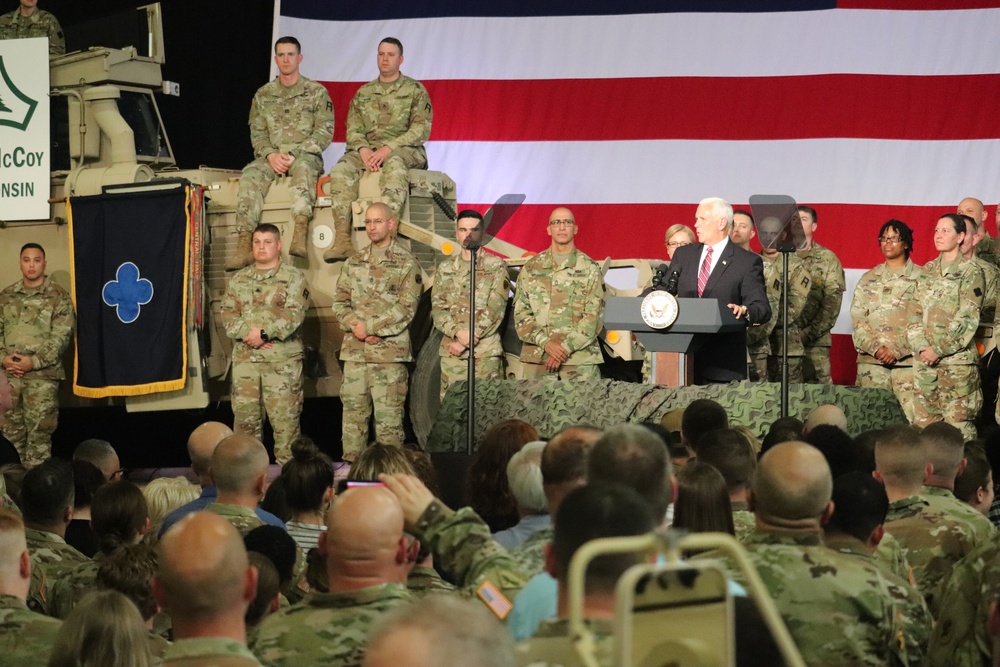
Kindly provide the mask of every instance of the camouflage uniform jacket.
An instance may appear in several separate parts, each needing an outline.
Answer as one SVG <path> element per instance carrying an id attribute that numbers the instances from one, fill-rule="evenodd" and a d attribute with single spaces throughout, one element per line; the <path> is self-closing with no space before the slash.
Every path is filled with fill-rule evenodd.
<path id="1" fill-rule="evenodd" d="M 816 303 L 809 300 L 813 279 L 808 267 L 803 260 L 794 254 L 789 254 L 789 280 L 791 288 L 788 293 L 789 326 L 788 324 L 789 355 L 800 356 L 804 354 L 804 348 L 800 339 L 800 333 L 805 325 L 813 320 L 817 313 Z M 765 284 L 773 317 L 766 323 L 756 327 L 750 327 L 747 331 L 748 339 L 759 337 L 758 329 L 766 331 L 767 348 L 769 353 L 779 355 L 782 351 L 782 297 L 783 261 L 780 255 L 770 258 L 762 254 Z M 806 305 L 812 306 L 807 310 Z"/>
<path id="2" fill-rule="evenodd" d="M 985 325 L 990 325 L 995 321 L 995 317 L 998 300 L 1000 297 L 1000 269 L 988 262 L 974 255 L 970 260 L 978 266 L 983 272 L 985 286 L 980 313 L 980 324 Z"/>
<path id="3" fill-rule="evenodd" d="M 91 559 L 70 545 L 61 537 L 55 534 L 26 527 L 25 531 L 27 546 L 33 558 L 43 565 L 48 576 L 50 588 L 57 581 L 81 564 L 91 562 Z"/>
<path id="4" fill-rule="evenodd" d="M 49 41 L 49 56 L 56 56 L 65 54 L 65 37 L 57 18 L 49 12 L 37 9 L 33 14 L 27 17 L 21 16 L 19 8 L 11 12 L 0 16 L 0 40 L 29 38 L 36 37 L 47 37 Z"/>
<path id="5" fill-rule="evenodd" d="M 809 297 L 812 303 L 806 307 L 816 310 L 816 315 L 803 329 L 809 345 L 824 347 L 831 346 L 831 331 L 839 315 L 844 291 L 846 290 L 845 275 L 840 261 L 833 252 L 817 243 L 813 242 L 809 249 L 796 251 L 796 255 L 805 261 L 812 275 L 813 282 Z"/>
<path id="6" fill-rule="evenodd" d="M 918 589 L 927 601 L 932 612 L 938 612 L 936 600 L 942 581 L 946 579 L 955 563 L 974 549 L 979 543 L 968 522 L 954 519 L 945 512 L 932 508 L 925 496 L 915 495 L 890 503 L 885 527 L 901 544 L 905 556 L 912 568 Z"/>
<path id="7" fill-rule="evenodd" d="M 940 365 L 970 365 L 978 363 L 978 356 L 973 339 L 978 327 L 980 304 L 985 289 L 983 273 L 975 264 L 961 257 L 945 266 L 940 256 L 925 265 L 917 289 L 917 297 L 910 312 L 910 325 L 908 329 L 908 338 L 911 349 L 915 354 L 929 346 L 941 358 Z"/>
<path id="8" fill-rule="evenodd" d="M 346 126 L 346 148 L 348 152 L 356 152 L 365 146 L 375 150 L 385 145 L 392 150 L 402 147 L 410 147 L 427 158 L 423 145 L 430 136 L 433 112 L 429 96 L 422 83 L 401 74 L 395 81 L 388 84 L 375 80 L 361 86 L 350 103 Z"/>
<path id="9" fill-rule="evenodd" d="M 884 554 L 880 555 L 877 550 L 873 553 L 866 544 L 854 536 L 842 533 L 835 533 L 825 532 L 823 539 L 824 545 L 838 552 L 854 556 L 879 568 L 889 576 L 897 578 L 900 583 L 905 583 L 915 589 L 915 584 L 912 580 L 912 574 L 904 559 L 899 561 L 893 560 L 885 560 Z"/>
<path id="10" fill-rule="evenodd" d="M 0 667 L 43 667 L 48 664 L 48 657 L 51 652 L 62 623 L 61 621 L 30 611 L 22 600 L 10 595 L 0 595 Z"/>
<path id="11" fill-rule="evenodd" d="M 388 583 L 340 593 L 310 593 L 302 602 L 269 615 L 258 625 L 250 647 L 266 667 L 302 667 L 316 665 L 327 667 L 359 667 L 363 658 L 368 632 L 373 622 L 391 608 L 415 599 L 405 587 L 399 584 Z"/>
<path id="12" fill-rule="evenodd" d="M 96 582 L 98 569 L 100 562 L 106 555 L 102 552 L 98 552 L 91 561 L 80 564 L 52 584 L 50 598 L 50 615 L 64 620 L 72 610 L 86 594 L 97 588 Z"/>
<path id="13" fill-rule="evenodd" d="M 923 665 L 932 622 L 926 606 L 918 593 L 906 584 L 875 566 L 823 546 L 819 532 L 803 531 L 757 531 L 750 537 L 747 546 L 756 569 L 775 602 L 806 663 L 825 667 L 871 665 Z"/>
<path id="14" fill-rule="evenodd" d="M 541 364 L 548 358 L 543 349 L 549 341 L 555 341 L 571 352 L 564 365 L 600 364 L 603 359 L 597 338 L 601 329 L 604 300 L 604 282 L 598 264 L 577 248 L 565 263 L 554 259 L 551 249 L 547 249 L 529 260 L 522 268 L 517 280 L 514 315 L 516 330 L 523 344 L 520 358 L 522 362 Z"/>
<path id="15" fill-rule="evenodd" d="M 207 505 L 203 510 L 218 514 L 228 521 L 244 536 L 253 529 L 265 524 L 256 513 L 251 509 L 240 505 L 214 502 Z"/>
<path id="16" fill-rule="evenodd" d="M 896 366 L 912 366 L 912 351 L 907 336 L 907 329 L 910 322 L 909 312 L 914 306 L 917 295 L 917 286 L 921 273 L 921 266 L 907 260 L 902 271 L 893 271 L 884 262 L 863 274 L 855 289 L 851 305 L 851 314 L 854 345 L 858 353 L 857 364 L 882 365 L 873 355 L 882 345 L 886 346 L 896 359 Z"/>
<path id="17" fill-rule="evenodd" d="M 333 106 L 326 87 L 299 74 L 298 80 L 290 86 L 283 86 L 277 77 L 257 90 L 252 102 L 249 117 L 250 135 L 255 157 L 263 158 L 272 153 L 285 153 L 297 156 L 311 154 L 321 158 L 322 152 L 330 145 L 335 127 Z"/>
<path id="18" fill-rule="evenodd" d="M 455 591 L 455 586 L 444 580 L 433 567 L 428 567 L 416 566 L 410 572 L 407 579 L 407 589 L 418 598 L 433 593 L 443 593 Z"/>
<path id="19" fill-rule="evenodd" d="M 941 589 L 939 604 L 939 617 L 933 632 L 928 653 L 929 664 L 953 667 L 981 667 L 991 664 L 992 642 L 987 632 L 987 620 L 991 603 L 1000 595 L 1000 541 L 994 539 L 983 543 L 955 564 L 951 574 Z"/>
<path id="20" fill-rule="evenodd" d="M 583 664 L 576 651 L 575 644 L 567 619 L 556 618 L 543 620 L 532 637 L 516 644 L 517 664 L 526 667 L 559 667 Z M 603 619 L 585 619 L 585 624 L 595 638 L 593 659 L 602 667 L 614 667 L 613 644 L 614 630 L 610 621 Z"/>
<path id="21" fill-rule="evenodd" d="M 469 507 L 454 511 L 435 499 L 426 509 L 416 524 L 410 532 L 432 551 L 437 567 L 447 579 L 467 593 L 475 593 L 483 583 L 489 581 L 511 601 L 526 583 L 526 578 L 511 555 L 492 538 L 488 525 Z"/>
<path id="22" fill-rule="evenodd" d="M 976 246 L 975 251 L 976 256 L 992 264 L 1000 270 L 1000 244 L 995 238 L 985 235 Z"/>
<path id="23" fill-rule="evenodd" d="M 15 353 L 30 357 L 34 369 L 25 374 L 24 379 L 43 379 L 60 380 L 66 378 L 61 357 L 69 343 L 75 320 L 72 302 L 66 291 L 46 277 L 41 286 L 30 288 L 24 286 L 23 281 L 18 281 L 0 292 L 0 358 Z"/>
<path id="24" fill-rule="evenodd" d="M 978 544 L 993 538 L 996 534 L 995 528 L 986 516 L 966 503 L 958 499 L 950 489 L 924 485 L 920 497 L 928 502 L 930 508 L 943 512 L 955 519 L 967 522 L 974 539 Z"/>
<path id="25" fill-rule="evenodd" d="M 333 315 L 347 333 L 343 339 L 340 355 L 340 360 L 385 363 L 412 361 L 409 328 L 420 300 L 422 279 L 419 266 L 413 256 L 394 240 L 383 255 L 374 253 L 371 245 L 348 259 L 341 270 L 331 308 Z M 370 344 L 357 339 L 350 333 L 355 321 L 364 321 L 367 334 L 382 338 L 381 342 Z"/>
<path id="26" fill-rule="evenodd" d="M 175 666 L 180 667 L 262 667 L 257 659 L 243 643 L 226 638 L 205 637 L 207 638 L 193 638 L 177 640 L 166 649 L 160 662 L 154 663 L 165 667 Z"/>
<path id="27" fill-rule="evenodd" d="M 737 503 L 733 503 L 733 517 L 735 536 L 738 541 L 745 544 L 756 529 L 756 518 L 753 512 L 749 511 L 745 502 L 741 502 L 738 508 Z"/>
<path id="28" fill-rule="evenodd" d="M 503 351 L 499 330 L 504 318 L 510 289 L 506 263 L 488 252 L 480 251 L 477 258 L 475 335 L 479 336 L 479 341 L 476 345 L 476 358 L 502 357 Z M 469 328 L 469 262 L 463 260 L 460 252 L 456 252 L 454 256 L 441 262 L 436 269 L 432 294 L 432 315 L 435 327 L 444 334 L 441 344 L 441 357 L 451 356 L 448 349 L 457 331 Z M 468 359 L 468 349 L 459 358 Z"/>
<path id="29" fill-rule="evenodd" d="M 275 269 L 259 270 L 253 265 L 240 270 L 232 277 L 221 304 L 221 312 L 228 337 L 235 340 L 232 357 L 234 362 L 280 362 L 301 358 L 303 351 L 301 327 L 305 317 L 309 296 L 303 272 L 287 263 L 280 263 Z M 255 327 L 263 328 L 273 346 L 268 349 L 254 349 L 241 341 Z"/>
<path id="30" fill-rule="evenodd" d="M 545 545 L 551 543 L 554 535 L 554 530 L 551 526 L 537 531 L 519 546 L 510 552 L 524 576 L 529 579 L 545 570 Z"/>

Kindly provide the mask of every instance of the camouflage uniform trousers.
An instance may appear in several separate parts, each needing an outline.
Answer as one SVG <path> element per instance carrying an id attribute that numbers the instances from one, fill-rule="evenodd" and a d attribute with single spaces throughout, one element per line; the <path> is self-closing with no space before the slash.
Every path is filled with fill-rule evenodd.
<path id="1" fill-rule="evenodd" d="M 912 366 L 898 366 L 890 368 L 875 364 L 862 364 L 858 363 L 856 385 L 865 388 L 876 388 L 885 389 L 893 392 L 900 404 L 907 419 L 911 423 L 915 422 L 914 396 L 915 392 L 914 377 Z"/>
<path id="2" fill-rule="evenodd" d="M 544 364 L 538 364 L 522 362 L 524 379 L 547 378 L 555 378 L 566 381 L 574 381 L 601 380 L 599 366 L 595 364 L 563 365 L 555 372 L 548 371 Z"/>
<path id="3" fill-rule="evenodd" d="M 426 168 L 427 164 L 425 156 L 421 150 L 408 147 L 398 147 L 384 161 L 380 169 L 379 184 L 384 197 L 394 216 L 399 216 L 405 203 L 409 190 L 408 169 L 413 168 Z M 366 169 L 357 151 L 352 151 L 344 154 L 331 170 L 330 175 L 331 212 L 336 222 L 350 222 L 352 218 L 351 205 L 358 197 L 358 182 Z"/>
<path id="4" fill-rule="evenodd" d="M 804 357 L 796 355 L 788 355 L 788 376 L 790 384 L 800 384 L 804 382 Z M 781 366 L 782 362 L 781 357 L 776 355 L 769 355 L 767 359 L 767 374 L 766 378 L 773 382 L 780 382 L 781 378 L 782 370 Z"/>
<path id="5" fill-rule="evenodd" d="M 922 428 L 935 421 L 944 421 L 959 428 L 966 440 L 976 439 L 977 435 L 974 420 L 982 405 L 982 395 L 980 386 L 978 366 L 961 364 L 930 366 L 914 359 L 913 376 L 915 391 L 913 402 L 914 424 Z"/>
<path id="6" fill-rule="evenodd" d="M 393 445 L 402 445 L 404 441 L 403 421 L 404 405 L 407 391 L 408 373 L 406 366 L 401 363 L 373 363 L 345 361 L 340 395 L 343 406 L 343 434 L 342 439 L 343 459 L 351 461 L 368 445 L 368 427 L 374 404 L 375 436 L 378 442 Z"/>
<path id="7" fill-rule="evenodd" d="M 297 357 L 278 363 L 254 362 L 237 362 L 233 363 L 232 386 L 232 407 L 234 415 L 234 432 L 249 435 L 261 440 L 265 414 L 270 421 L 274 435 L 274 450 L 276 462 L 281 465 L 291 459 L 291 446 L 300 436 L 300 418 L 303 401 L 302 358 Z"/>
<path id="8" fill-rule="evenodd" d="M 31 468 L 51 456 L 51 437 L 57 426 L 58 418 L 58 381 L 47 379 L 29 379 L 9 377 L 14 405 L 0 420 L 0 430 L 16 447 L 24 465 Z"/>
<path id="9" fill-rule="evenodd" d="M 441 386 L 440 397 L 442 401 L 451 385 L 468 379 L 468 359 L 451 356 L 441 357 Z M 502 368 L 502 359 L 498 357 L 488 357 L 480 359 L 476 358 L 475 373 L 477 379 L 492 380 L 503 379 Z"/>
<path id="10" fill-rule="evenodd" d="M 257 158 L 243 169 L 239 184 L 236 221 L 237 231 L 241 233 L 251 233 L 261 219 L 265 197 L 271 185 L 279 176 L 271 167 L 266 158 Z M 302 216 L 312 220 L 318 179 L 323 170 L 322 156 L 310 154 L 297 155 L 286 176 L 289 180 L 290 208 L 292 217 Z"/>
<path id="11" fill-rule="evenodd" d="M 812 383 L 823 384 L 832 384 L 830 353 L 830 347 L 805 344 L 805 353 L 802 358 L 803 362 L 803 381 Z"/>

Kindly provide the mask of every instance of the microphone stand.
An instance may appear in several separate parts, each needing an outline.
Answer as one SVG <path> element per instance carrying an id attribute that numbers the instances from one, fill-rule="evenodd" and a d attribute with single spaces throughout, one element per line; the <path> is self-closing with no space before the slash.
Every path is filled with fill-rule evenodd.
<path id="1" fill-rule="evenodd" d="M 467 243 L 465 247 L 471 254 L 470 262 L 469 329 L 467 396 L 467 454 L 471 456 L 473 452 L 475 436 L 475 344 L 475 316 L 477 252 L 480 247 L 479 243 Z"/>

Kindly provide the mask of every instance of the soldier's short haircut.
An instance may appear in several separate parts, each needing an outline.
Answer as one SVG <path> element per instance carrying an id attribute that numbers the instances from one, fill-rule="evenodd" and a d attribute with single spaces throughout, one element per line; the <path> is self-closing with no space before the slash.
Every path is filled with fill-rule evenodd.
<path id="1" fill-rule="evenodd" d="M 213 454 L 211 466 L 211 475 L 219 491 L 226 493 L 248 491 L 261 475 L 266 473 L 269 461 L 268 455 L 262 444 L 253 437 L 244 435 L 233 435 L 222 440 Z"/>
<path id="2" fill-rule="evenodd" d="M 966 221 L 970 217 L 961 214 L 953 213 L 949 213 L 941 216 L 940 219 L 948 219 L 951 223 L 956 233 L 968 233 Z"/>
<path id="3" fill-rule="evenodd" d="M 731 493 L 749 488 L 756 468 L 756 456 L 750 443 L 736 429 L 727 428 L 711 430 L 703 435 L 698 442 L 698 461 L 711 465 L 721 473 L 726 483 L 727 491 Z"/>
<path id="4" fill-rule="evenodd" d="M 379 45 L 386 43 L 391 44 L 397 46 L 399 51 L 399 55 L 402 56 L 403 54 L 403 46 L 401 42 L 398 38 L 392 37 L 386 37 L 379 41 Z"/>
<path id="5" fill-rule="evenodd" d="M 44 248 L 38 243 L 31 242 L 23 245 L 19 252 L 19 256 L 24 253 L 25 250 L 32 249 L 36 249 L 40 251 L 44 259 L 46 255 Z"/>
<path id="6" fill-rule="evenodd" d="M 932 474 L 936 477 L 943 477 L 953 481 L 958 474 L 958 470 L 964 457 L 964 438 L 960 430 L 952 425 L 945 422 L 936 422 L 925 427 L 920 434 L 920 440 L 924 443 L 926 460 L 933 465 L 934 470 Z"/>
<path id="7" fill-rule="evenodd" d="M 248 552 L 253 551 L 263 554 L 273 563 L 278 573 L 280 584 L 283 590 L 290 584 L 293 577 L 297 551 L 296 543 L 286 530 L 278 526 L 262 525 L 248 532 L 244 537 L 244 544 Z"/>
<path id="8" fill-rule="evenodd" d="M 927 461 L 926 446 L 920 437 L 920 431 L 912 426 L 904 424 L 896 424 L 883 429 L 876 437 L 875 450 L 876 470 L 890 485 L 914 489 L 922 486 Z"/>
<path id="9" fill-rule="evenodd" d="M 512 494 L 521 508 L 528 512 L 535 514 L 543 514 L 547 512 L 548 505 L 543 486 L 543 482 L 540 464 L 542 452 L 546 445 L 543 441 L 534 441 L 526 444 L 512 456 L 507 465 L 506 472 L 509 486 Z"/>
<path id="10" fill-rule="evenodd" d="M 823 455 L 831 469 L 831 473 L 834 479 L 843 474 L 857 469 L 858 455 L 858 449 L 854 440 L 839 427 L 828 424 L 820 424 L 811 430 L 804 440 L 817 448 Z"/>
<path id="11" fill-rule="evenodd" d="M 797 211 L 801 213 L 802 212 L 808 213 L 811 216 L 814 223 L 818 223 L 818 216 L 816 210 L 812 207 L 804 205 L 797 206 Z"/>
<path id="12" fill-rule="evenodd" d="M 283 44 L 291 44 L 295 46 L 297 53 L 301 53 L 301 45 L 299 41 L 295 37 L 291 36 L 284 36 L 277 39 L 274 46 L 276 53 L 278 45 Z"/>
<path id="13" fill-rule="evenodd" d="M 55 458 L 49 458 L 41 464 L 31 469 L 25 474 L 21 490 L 21 508 L 26 522 L 43 526 L 50 526 L 60 523 L 63 519 L 66 509 L 72 506 L 74 501 L 74 482 L 72 466 L 67 461 Z"/>
<path id="14" fill-rule="evenodd" d="M 958 499 L 970 504 L 977 501 L 977 493 L 979 489 L 988 490 L 988 484 L 990 480 L 991 467 L 982 440 L 968 442 L 965 447 L 965 457 L 967 464 L 962 473 L 956 478 L 954 490 L 954 494 Z"/>
<path id="15" fill-rule="evenodd" d="M 552 548 L 561 579 L 565 582 L 572 558 L 583 544 L 597 538 L 635 536 L 649 533 L 663 519 L 662 515 L 653 515 L 647 501 L 625 484 L 597 482 L 572 490 L 561 503 L 555 518 Z M 594 558 L 587 569 L 586 576 L 589 591 L 593 583 L 596 590 L 613 590 L 616 581 L 624 571 L 641 560 L 638 554 L 616 554 Z"/>
<path id="16" fill-rule="evenodd" d="M 561 431 L 550 439 L 543 451 L 540 466 L 543 482 L 546 486 L 585 481 L 587 473 L 587 461 L 590 449 L 601 433 L 596 427 L 572 426 Z"/>
<path id="17" fill-rule="evenodd" d="M 6 508 L 0 507 L 0 575 L 5 577 L 18 570 L 20 556 L 26 548 L 25 528 L 21 516 Z"/>
<path id="18" fill-rule="evenodd" d="M 752 227 L 755 228 L 755 221 L 753 215 L 748 211 L 744 209 L 734 209 L 732 215 L 741 214 L 749 218 L 751 222 Z"/>
<path id="19" fill-rule="evenodd" d="M 119 458 L 117 453 L 111 443 L 105 440 L 96 438 L 92 438 L 82 441 L 75 449 L 71 458 L 75 461 L 84 461 L 93 465 L 106 475 L 115 471 L 110 469 Z"/>
<path id="20" fill-rule="evenodd" d="M 281 232 L 277 226 L 271 223 L 259 223 L 254 229 L 252 235 L 255 235 L 259 233 L 268 233 L 273 235 L 280 240 L 281 236 Z"/>
<path id="21" fill-rule="evenodd" d="M 859 471 L 853 471 L 834 478 L 832 498 L 834 505 L 834 511 L 829 521 L 828 529 L 840 531 L 866 542 L 874 529 L 885 522 L 889 506 L 889 500 L 884 486 L 870 475 Z"/>
<path id="22" fill-rule="evenodd" d="M 728 416 L 723 406 L 714 400 L 708 399 L 695 399 L 684 410 L 681 423 L 681 432 L 688 445 L 696 453 L 699 440 L 703 434 L 711 430 L 729 427 Z"/>
<path id="23" fill-rule="evenodd" d="M 144 620 L 150 620 L 157 612 L 157 606 L 151 590 L 150 581 L 157 571 L 159 558 L 158 549 L 145 542 L 133 545 L 124 545 L 100 560 L 96 576 L 97 588 L 116 590 L 129 598 L 138 608 Z"/>
<path id="24" fill-rule="evenodd" d="M 280 591 L 280 581 L 278 573 L 274 565 L 268 557 L 256 551 L 248 551 L 248 562 L 257 569 L 258 574 L 256 591 L 257 595 L 248 607 L 245 616 L 245 621 L 248 628 L 255 626 L 267 615 L 272 601 Z"/>
<path id="25" fill-rule="evenodd" d="M 594 445 L 589 453 L 587 479 L 588 483 L 621 484 L 629 486 L 645 501 L 652 514 L 659 522 L 663 520 L 672 499 L 672 468 L 667 449 L 659 436 L 640 426 L 632 424 L 623 424 L 607 429 Z"/>
<path id="26" fill-rule="evenodd" d="M 478 601 L 443 595 L 433 595 L 394 608 L 376 621 L 369 633 L 369 652 L 399 630 L 414 630 L 425 639 L 428 649 L 427 663 L 439 667 L 509 667 L 517 664 L 513 639 L 502 623 Z"/>
<path id="27" fill-rule="evenodd" d="M 878 235 L 879 238 L 883 237 L 888 230 L 895 231 L 899 236 L 904 248 L 905 257 L 909 258 L 910 254 L 913 249 L 913 231 L 907 224 L 897 219 L 890 219 L 881 226 Z"/>
<path id="28" fill-rule="evenodd" d="M 804 425 L 802 421 L 795 417 L 788 416 L 780 418 L 773 422 L 768 431 L 762 440 L 761 447 L 761 455 L 774 446 L 783 442 L 801 439 Z"/>
<path id="29" fill-rule="evenodd" d="M 466 219 L 476 219 L 480 225 L 484 219 L 483 215 L 476 211 L 471 209 L 464 209 L 457 214 L 456 221 L 456 225 L 459 220 Z"/>

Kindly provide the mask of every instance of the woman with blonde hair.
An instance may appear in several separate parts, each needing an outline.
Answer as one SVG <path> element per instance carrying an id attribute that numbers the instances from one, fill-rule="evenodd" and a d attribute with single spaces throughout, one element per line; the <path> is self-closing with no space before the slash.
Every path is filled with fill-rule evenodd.
<path id="1" fill-rule="evenodd" d="M 147 503 L 151 527 L 147 534 L 147 540 L 155 543 L 158 534 L 163 521 L 168 514 L 198 498 L 201 492 L 200 487 L 181 476 L 171 478 L 163 477 L 150 481 L 142 490 Z"/>
<path id="2" fill-rule="evenodd" d="M 47 667 L 149 667 L 152 663 L 149 634 L 146 625 L 134 603 L 117 591 L 105 590 L 87 594 L 68 616 L 59 631 Z"/>
<path id="3" fill-rule="evenodd" d="M 665 244 L 668 256 L 668 260 L 672 260 L 673 255 L 677 248 L 686 245 L 696 242 L 695 234 L 688 226 L 681 224 L 674 224 L 667 229 L 665 235 Z"/>

